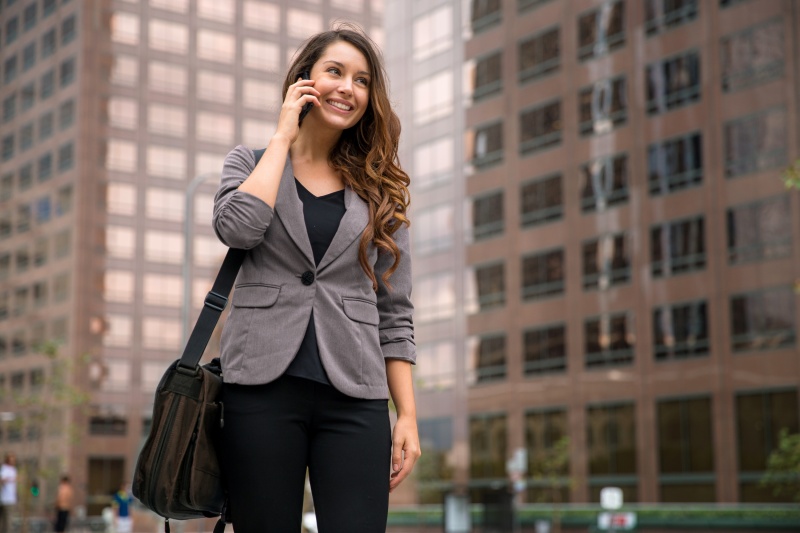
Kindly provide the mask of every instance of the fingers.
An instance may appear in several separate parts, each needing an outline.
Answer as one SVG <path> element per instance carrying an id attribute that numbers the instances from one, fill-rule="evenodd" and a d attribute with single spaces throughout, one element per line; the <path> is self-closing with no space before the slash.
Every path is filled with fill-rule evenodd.
<path id="1" fill-rule="evenodd" d="M 412 471 L 417 460 L 421 454 L 418 446 L 414 446 L 409 443 L 405 443 L 406 449 L 403 449 L 403 443 L 396 443 L 393 445 L 392 462 L 392 472 L 390 476 L 390 481 L 389 492 L 391 493 Z"/>

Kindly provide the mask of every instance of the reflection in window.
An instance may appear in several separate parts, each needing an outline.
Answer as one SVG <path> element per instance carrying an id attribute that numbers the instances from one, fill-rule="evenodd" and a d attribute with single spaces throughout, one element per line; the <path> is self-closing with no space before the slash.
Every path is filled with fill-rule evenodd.
<path id="1" fill-rule="evenodd" d="M 520 114 L 520 154 L 525 155 L 531 154 L 537 151 L 561 144 L 563 126 L 561 116 L 561 100 L 539 105 Z"/>
<path id="2" fill-rule="evenodd" d="M 731 344 L 734 352 L 787 348 L 795 345 L 795 295 L 790 287 L 777 287 L 746 294 L 732 295 L 730 301 L 731 323 Z"/>
<path id="3" fill-rule="evenodd" d="M 135 249 L 135 235 L 132 228 L 113 226 L 108 226 L 106 230 L 106 249 L 110 257 L 129 259 L 133 258 Z"/>
<path id="4" fill-rule="evenodd" d="M 506 339 L 505 334 L 491 334 L 468 340 L 468 353 L 470 353 L 467 381 L 471 385 L 506 379 Z"/>
<path id="5" fill-rule="evenodd" d="M 646 67 L 647 93 L 647 109 L 649 114 L 657 114 L 696 102 L 700 99 L 700 57 L 698 51 L 691 51 L 686 53 L 651 64 Z"/>
<path id="6" fill-rule="evenodd" d="M 559 441 L 568 437 L 568 423 L 566 409 L 543 409 L 525 413 L 524 429 L 525 433 L 525 447 L 527 451 L 527 467 L 528 475 L 534 479 L 529 482 L 527 502 L 560 503 L 569 501 L 569 461 L 564 462 L 560 469 L 554 471 L 554 454 L 560 454 Z M 558 478 L 552 479 L 555 474 Z"/>
<path id="7" fill-rule="evenodd" d="M 587 319 L 584 324 L 585 346 L 585 365 L 587 369 L 598 368 L 606 368 L 632 364 L 634 359 L 635 337 L 635 330 L 632 315 L 625 312 L 620 312 Z"/>
<path id="8" fill-rule="evenodd" d="M 603 290 L 613 286 L 629 282 L 631 273 L 629 248 L 626 244 L 626 234 L 617 234 L 615 235 L 606 235 L 587 241 L 583 242 L 583 289 L 598 289 Z"/>
<path id="9" fill-rule="evenodd" d="M 415 388 L 419 390 L 439 390 L 453 388 L 455 381 L 455 345 L 451 340 L 417 346 L 417 363 L 414 368 L 414 378 Z"/>
<path id="10" fill-rule="evenodd" d="M 522 300 L 530 300 L 563 294 L 565 287 L 565 277 L 564 248 L 538 253 L 522 258 Z"/>
<path id="11" fill-rule="evenodd" d="M 501 262 L 477 266 L 468 274 L 467 287 L 467 305 L 470 312 L 484 311 L 505 305 L 506 300 L 505 291 L 505 277 L 504 264 Z"/>
<path id="12" fill-rule="evenodd" d="M 455 294 L 454 277 L 452 272 L 444 272 L 422 277 L 415 281 L 414 297 L 415 317 L 420 323 L 431 322 L 451 318 L 455 312 Z"/>
<path id="13" fill-rule="evenodd" d="M 710 344 L 707 311 L 707 303 L 703 301 L 668 305 L 654 309 L 653 314 L 654 348 L 655 359 L 660 361 L 681 359 L 708 355 L 710 348 Z"/>
<path id="14" fill-rule="evenodd" d="M 473 99 L 476 100 L 494 94 L 502 89 L 502 51 L 498 51 L 490 55 L 478 59 L 475 64 L 473 75 Z"/>
<path id="15" fill-rule="evenodd" d="M 417 125 L 425 124 L 438 119 L 451 115 L 453 111 L 453 73 L 449 70 L 445 70 L 439 73 L 415 82 L 413 97 L 414 120 Z"/>
<path id="16" fill-rule="evenodd" d="M 706 263 L 706 257 L 704 235 L 704 219 L 702 215 L 698 217 L 680 221 L 668 222 L 651 228 L 651 263 L 653 277 L 663 277 L 705 269 Z"/>
<path id="17" fill-rule="evenodd" d="M 518 52 L 519 61 L 518 68 L 518 77 L 520 82 L 526 82 L 556 71 L 560 66 L 560 29 L 556 27 L 544 31 L 526 40 L 520 42 Z"/>
<path id="18" fill-rule="evenodd" d="M 703 178 L 702 143 L 701 132 L 696 132 L 650 145 L 648 149 L 648 175 L 650 194 L 655 195 L 667 194 L 702 184 Z"/>
<path id="19" fill-rule="evenodd" d="M 452 137 L 444 137 L 433 141 L 418 145 L 414 150 L 414 186 L 420 189 L 431 187 L 448 181 L 452 178 L 454 155 L 454 143 Z"/>
<path id="20" fill-rule="evenodd" d="M 535 328 L 524 332 L 523 337 L 524 371 L 525 376 L 534 376 L 553 373 L 566 372 L 567 366 L 566 324 L 560 324 Z"/>
<path id="21" fill-rule="evenodd" d="M 752 27 L 721 39 L 720 44 L 722 71 L 721 75 L 723 92 L 731 92 L 778 78 L 784 76 L 784 20 L 774 20 L 767 23 Z"/>
<path id="22" fill-rule="evenodd" d="M 579 129 L 581 134 L 585 135 L 606 133 L 625 123 L 627 118 L 627 99 L 625 77 L 603 80 L 581 90 L 579 97 Z"/>
<path id="23" fill-rule="evenodd" d="M 562 184 L 563 178 L 561 173 L 524 183 L 520 189 L 521 222 L 523 227 L 527 227 L 562 219 L 564 210 Z"/>
<path id="24" fill-rule="evenodd" d="M 625 502 L 636 502 L 637 463 L 635 408 L 633 404 L 618 404 L 615 405 L 591 406 L 587 408 L 587 436 L 589 481 L 592 501 L 598 501 L 599 491 L 602 486 L 607 486 L 609 477 L 614 476 L 614 484 L 623 489 Z"/>
<path id="25" fill-rule="evenodd" d="M 790 257 L 792 248 L 792 232 L 791 209 L 788 195 L 783 195 L 751 203 L 740 205 L 727 210 L 728 250 L 729 261 L 733 264 Z"/>
<path id="26" fill-rule="evenodd" d="M 472 164 L 479 169 L 484 168 L 502 161 L 503 157 L 503 122 L 493 122 L 495 123 L 481 125 L 476 128 L 474 134 L 472 156 Z"/>
<path id="27" fill-rule="evenodd" d="M 725 175 L 729 178 L 773 168 L 787 164 L 787 152 L 788 132 L 786 108 L 773 108 L 759 113 L 732 120 L 726 123 L 724 127 L 725 161 Z"/>
<path id="28" fill-rule="evenodd" d="M 413 31 L 413 47 L 414 59 L 418 61 L 422 60 L 449 49 L 452 45 L 453 20 L 452 6 L 446 5 L 418 17 L 414 22 Z"/>
<path id="29" fill-rule="evenodd" d="M 745 502 L 773 502 L 780 501 L 790 504 L 791 494 L 784 493 L 779 497 L 773 494 L 772 489 L 759 485 L 760 474 L 766 469 L 769 455 L 778 448 L 780 433 L 784 429 L 791 434 L 800 431 L 798 407 L 798 392 L 796 388 L 782 390 L 741 393 L 736 396 L 736 412 L 738 467 L 740 479 L 739 500 Z"/>
<path id="30" fill-rule="evenodd" d="M 628 154 L 619 154 L 611 157 L 600 158 L 581 166 L 582 185 L 581 204 L 583 212 L 592 211 L 603 211 L 613 206 L 627 202 L 628 198 Z"/>
<path id="31" fill-rule="evenodd" d="M 504 480 L 507 476 L 505 469 L 508 451 L 507 446 L 507 419 L 505 414 L 472 414 L 469 421 L 470 457 L 470 479 L 500 478 Z"/>
<path id="32" fill-rule="evenodd" d="M 472 203 L 472 233 L 474 241 L 495 236 L 501 234 L 504 229 L 503 192 L 498 191 L 474 199 Z"/>
<path id="33" fill-rule="evenodd" d="M 501 8 L 501 0 L 471 0 L 471 27 L 474 32 L 478 32 L 484 30 L 493 25 L 500 22 L 502 13 Z"/>
<path id="34" fill-rule="evenodd" d="M 188 80 L 188 76 L 186 67 L 179 65 L 157 61 L 149 61 L 148 66 L 148 81 L 151 89 L 159 92 L 181 96 L 187 94 Z M 203 89 L 203 83 L 198 83 L 198 92 Z"/>
<path id="35" fill-rule="evenodd" d="M 664 400 L 657 403 L 658 444 L 660 501 L 677 503 L 686 502 L 716 502 L 714 465 L 711 400 L 708 396 L 688 399 Z"/>
<path id="36" fill-rule="evenodd" d="M 414 247 L 417 253 L 424 255 L 448 249 L 452 246 L 454 233 L 453 212 L 453 205 L 444 204 L 420 211 L 415 214 L 415 222 L 413 227 L 415 231 Z"/>
<path id="37" fill-rule="evenodd" d="M 698 0 L 645 0 L 645 30 L 648 35 L 654 35 L 661 32 L 690 22 L 697 18 L 698 12 Z"/>
<path id="38" fill-rule="evenodd" d="M 579 47 L 578 52 L 578 59 L 583 60 L 601 56 L 609 53 L 625 44 L 624 11 L 624 2 L 620 0 L 616 2 L 606 2 L 599 8 L 580 16 L 578 20 Z"/>
<path id="39" fill-rule="evenodd" d="M 151 19 L 149 23 L 149 46 L 155 50 L 180 54 L 186 54 L 188 50 L 188 30 L 186 26 L 182 24 L 156 19 Z"/>

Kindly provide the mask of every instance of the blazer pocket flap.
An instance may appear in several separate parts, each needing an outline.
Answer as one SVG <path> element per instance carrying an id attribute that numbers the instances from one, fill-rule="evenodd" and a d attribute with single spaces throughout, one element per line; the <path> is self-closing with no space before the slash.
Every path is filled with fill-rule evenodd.
<path id="1" fill-rule="evenodd" d="M 273 306 L 277 301 L 280 291 L 280 286 L 265 285 L 257 284 L 238 285 L 233 296 L 233 305 L 237 307 L 246 308 L 264 308 Z"/>
<path id="2" fill-rule="evenodd" d="M 376 304 L 364 300 L 347 298 L 343 298 L 343 305 L 345 314 L 352 320 L 376 326 L 379 324 L 379 316 Z"/>

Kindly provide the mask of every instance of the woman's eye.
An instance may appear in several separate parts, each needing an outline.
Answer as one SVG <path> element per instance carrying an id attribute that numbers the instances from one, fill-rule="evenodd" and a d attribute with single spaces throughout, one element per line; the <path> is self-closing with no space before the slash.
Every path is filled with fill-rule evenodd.
<path id="1" fill-rule="evenodd" d="M 335 67 L 331 67 L 326 70 L 329 72 L 333 72 L 331 73 L 337 74 L 339 73 L 339 69 Z"/>
<path id="2" fill-rule="evenodd" d="M 358 78 L 357 81 L 362 84 L 366 86 L 369 84 L 369 80 L 368 80 L 365 78 Z"/>

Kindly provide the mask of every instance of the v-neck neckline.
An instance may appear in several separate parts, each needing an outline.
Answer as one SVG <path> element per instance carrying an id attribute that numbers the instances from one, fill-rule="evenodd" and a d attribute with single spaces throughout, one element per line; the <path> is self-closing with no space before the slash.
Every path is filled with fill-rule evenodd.
<path id="1" fill-rule="evenodd" d="M 344 188 L 328 193 L 324 195 L 318 196 L 315 195 L 310 191 L 295 177 L 294 178 L 295 182 L 307 193 L 311 196 L 316 199 L 324 199 L 340 193 L 344 193 Z"/>

